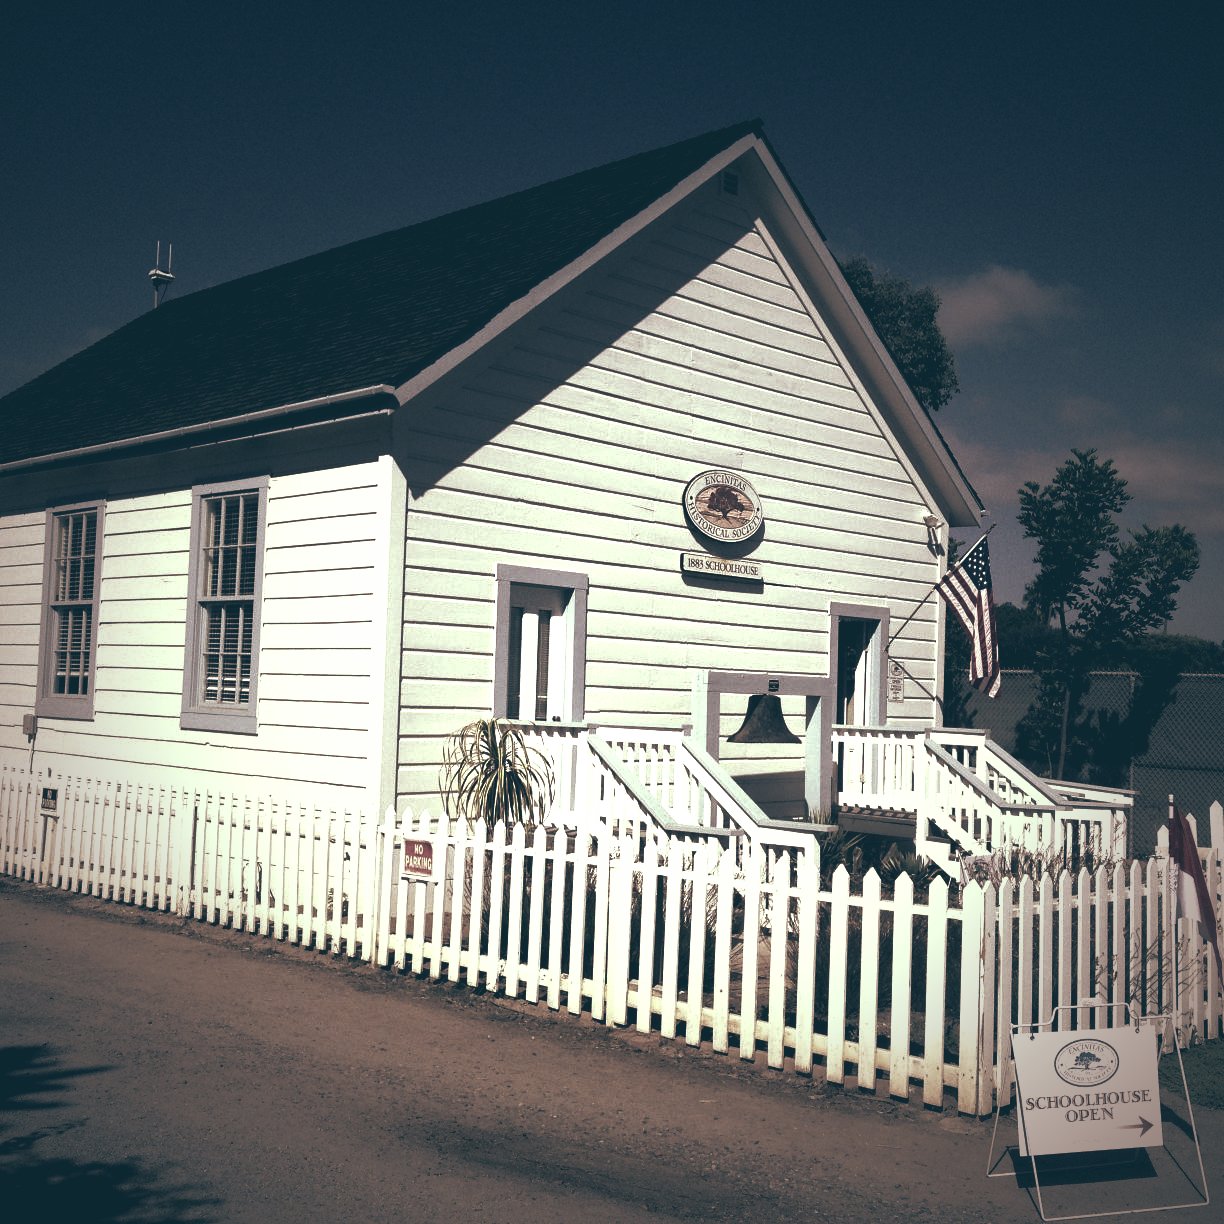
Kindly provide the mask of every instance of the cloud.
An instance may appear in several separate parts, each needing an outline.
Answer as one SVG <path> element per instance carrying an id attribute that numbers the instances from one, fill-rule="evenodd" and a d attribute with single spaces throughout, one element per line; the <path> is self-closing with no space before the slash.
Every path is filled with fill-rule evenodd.
<path id="1" fill-rule="evenodd" d="M 990 512 L 998 518 L 1014 517 L 1018 503 L 1018 488 L 1028 480 L 1048 481 L 1057 466 L 1066 456 L 1066 452 L 1040 447 L 1002 444 L 990 438 L 971 433 L 959 430 L 951 440 L 958 461 Z"/>
<path id="2" fill-rule="evenodd" d="M 1176 521 L 1198 533 L 1224 532 L 1224 502 L 1219 493 L 1219 474 L 1224 457 L 1224 447 L 1212 440 L 1200 437 L 1155 443 L 1150 439 L 1128 439 L 1114 445 L 1112 457 L 1119 472 L 1128 481 L 1128 489 L 1142 518 L 1157 526 Z"/>
<path id="3" fill-rule="evenodd" d="M 1123 518 L 1131 528 L 1145 521 L 1156 527 L 1178 522 L 1201 537 L 1224 534 L 1224 501 L 1219 492 L 1219 473 L 1224 467 L 1224 443 L 1201 436 L 1180 438 L 1165 434 L 1159 438 L 1132 434 L 1114 436 L 1100 445 L 1100 455 L 1113 460 L 1133 499 Z M 1013 520 L 1018 510 L 1018 488 L 1028 480 L 1047 484 L 1057 467 L 1069 457 L 1071 446 L 1060 446 L 1054 438 L 1027 445 L 1008 442 L 960 429 L 951 440 L 959 462 L 990 511 L 1001 521 Z"/>
<path id="4" fill-rule="evenodd" d="M 952 349 L 1003 343 L 1026 331 L 1040 328 L 1052 321 L 1076 313 L 1076 292 L 1069 286 L 1042 285 L 1027 271 L 993 265 L 983 271 L 958 280 L 937 283 L 936 289 L 941 299 L 938 322 Z"/>

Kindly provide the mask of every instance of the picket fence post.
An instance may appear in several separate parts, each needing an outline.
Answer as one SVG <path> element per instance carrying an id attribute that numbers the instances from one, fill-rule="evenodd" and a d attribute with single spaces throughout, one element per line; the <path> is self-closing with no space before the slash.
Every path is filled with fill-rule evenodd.
<path id="1" fill-rule="evenodd" d="M 843 863 L 835 869 L 832 880 L 832 895 L 830 918 L 829 984 L 826 1062 L 826 1078 L 833 1084 L 844 1084 L 845 1068 L 846 999 L 849 893 L 849 873 Z"/>
<path id="2" fill-rule="evenodd" d="M 949 888 L 946 879 L 941 877 L 932 881 L 928 889 L 927 947 L 927 977 L 925 997 L 924 1065 L 923 1102 L 928 1106 L 941 1107 L 943 1102 L 946 1047 L 944 1019 L 947 995 L 948 899 Z"/>
<path id="3" fill-rule="evenodd" d="M 978 1106 L 980 1065 L 978 1056 L 980 1019 L 982 1012 L 982 987 L 981 958 L 985 908 L 983 891 L 976 881 L 970 881 L 962 891 L 962 915 L 957 1105 L 959 1112 L 967 1114 L 976 1112 Z"/>
<path id="4" fill-rule="evenodd" d="M 914 885 L 911 877 L 903 872 L 894 884 L 891 995 L 889 1082 L 890 1096 L 907 1101 L 909 1094 L 910 1064 L 911 1011 L 909 1003 L 911 996 L 914 905 Z"/>
<path id="5" fill-rule="evenodd" d="M 797 867 L 798 939 L 794 1062 L 796 1071 L 810 1074 L 813 1058 L 813 1033 L 815 1026 L 815 975 L 819 909 L 819 852 L 814 841 L 812 846 L 800 849 Z M 873 1053 L 870 1068 L 870 1079 L 874 1089 L 875 1067 Z M 859 1083 L 862 1088 L 864 1073 L 860 1054 Z M 724 857 L 731 861 L 731 854 Z"/>
<path id="6" fill-rule="evenodd" d="M 861 955 L 859 1002 L 858 1063 L 857 1077 L 859 1088 L 874 1094 L 875 1090 L 878 1018 L 877 1009 L 879 974 L 880 921 L 881 909 L 881 879 L 874 868 L 867 872 L 862 885 Z M 896 1010 L 894 999 L 893 1015 Z"/>
<path id="7" fill-rule="evenodd" d="M 619 838 L 610 861 L 608 884 L 608 904 L 610 919 L 608 926 L 607 981 L 607 1023 L 622 1027 L 627 1021 L 627 1003 L 630 957 L 630 927 L 627 918 L 630 912 L 634 869 L 631 845 L 626 838 Z"/>

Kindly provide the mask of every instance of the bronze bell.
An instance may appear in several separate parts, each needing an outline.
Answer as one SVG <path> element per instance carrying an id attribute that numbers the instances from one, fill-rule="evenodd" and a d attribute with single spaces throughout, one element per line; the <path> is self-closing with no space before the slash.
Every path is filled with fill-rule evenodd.
<path id="1" fill-rule="evenodd" d="M 777 694 L 763 693 L 750 695 L 744 720 L 739 730 L 727 737 L 727 742 L 764 744 L 773 743 L 800 743 L 800 738 L 791 732 L 783 718 L 780 698 Z"/>

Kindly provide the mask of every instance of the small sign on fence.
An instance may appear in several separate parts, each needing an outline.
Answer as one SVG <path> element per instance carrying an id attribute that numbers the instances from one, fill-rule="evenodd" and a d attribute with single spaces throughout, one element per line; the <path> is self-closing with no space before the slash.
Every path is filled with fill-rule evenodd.
<path id="1" fill-rule="evenodd" d="M 1102 1028 L 1077 1034 L 1069 1031 L 1016 1034 L 1013 1043 L 1020 1115 L 1019 1139 L 1021 1156 L 1163 1146 L 1155 1032 L 1150 1026 Z"/>
<path id="2" fill-rule="evenodd" d="M 434 845 L 432 839 L 426 838 L 405 839 L 401 874 L 403 878 L 413 880 L 432 880 L 435 876 L 435 864 Z"/>
<path id="3" fill-rule="evenodd" d="M 58 812 L 58 788 L 41 787 L 40 810 L 41 814 L 55 816 Z"/>

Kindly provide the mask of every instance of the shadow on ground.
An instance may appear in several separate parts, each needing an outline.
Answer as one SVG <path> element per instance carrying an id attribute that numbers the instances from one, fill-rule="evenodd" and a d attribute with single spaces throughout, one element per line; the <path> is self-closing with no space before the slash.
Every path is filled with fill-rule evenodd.
<path id="1" fill-rule="evenodd" d="M 0 1047 L 0 1197 L 6 1220 L 89 1221 L 93 1224 L 139 1224 L 156 1221 L 160 1224 L 212 1224 L 220 1200 L 204 1196 L 192 1187 L 172 1184 L 157 1171 L 134 1161 L 106 1162 L 81 1160 L 41 1154 L 39 1146 L 86 1125 L 86 1119 L 71 1116 L 72 1088 L 81 1077 L 104 1073 L 112 1069 L 104 1066 L 65 1067 L 50 1044 Z"/>

